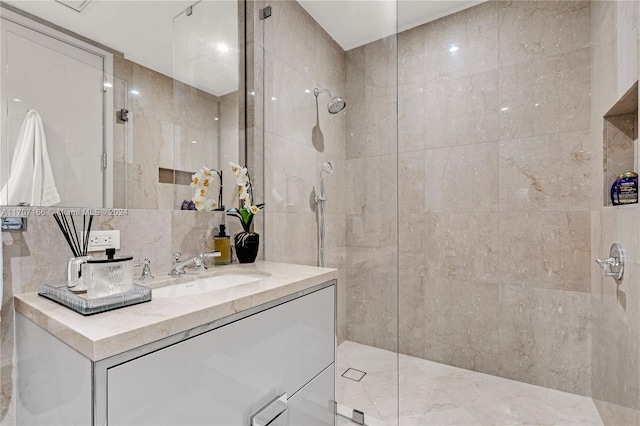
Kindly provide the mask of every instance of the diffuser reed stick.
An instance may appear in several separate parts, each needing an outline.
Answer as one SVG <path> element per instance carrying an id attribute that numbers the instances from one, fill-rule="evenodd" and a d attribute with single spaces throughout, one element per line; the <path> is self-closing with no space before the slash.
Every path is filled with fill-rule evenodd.
<path id="1" fill-rule="evenodd" d="M 88 250 L 89 236 L 90 230 L 92 225 L 93 215 L 90 215 L 89 218 L 88 226 L 85 232 L 84 233 L 84 245 L 83 252 L 86 257 Z"/>
<path id="2" fill-rule="evenodd" d="M 66 215 L 60 213 L 54 213 L 53 216 L 68 244 L 75 258 L 76 257 L 87 256 L 88 249 L 89 235 L 93 219 L 93 215 L 89 215 L 88 227 L 85 229 L 86 218 L 84 214 L 83 217 L 82 237 L 78 236 L 77 228 L 74 220 L 73 215 L 69 215 L 71 220 L 71 225 L 70 225 Z"/>

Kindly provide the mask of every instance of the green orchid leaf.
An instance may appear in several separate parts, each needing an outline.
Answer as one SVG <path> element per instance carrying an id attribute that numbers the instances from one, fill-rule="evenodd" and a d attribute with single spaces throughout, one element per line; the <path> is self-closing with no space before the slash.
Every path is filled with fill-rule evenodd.
<path id="1" fill-rule="evenodd" d="M 247 223 L 252 215 L 252 213 L 248 210 L 244 208 L 240 208 L 240 213 L 242 217 L 243 222 Z"/>
<path id="2" fill-rule="evenodd" d="M 236 217 L 240 219 L 242 221 L 243 219 L 240 213 L 237 209 L 234 208 L 232 209 L 227 210 L 227 215 Z"/>

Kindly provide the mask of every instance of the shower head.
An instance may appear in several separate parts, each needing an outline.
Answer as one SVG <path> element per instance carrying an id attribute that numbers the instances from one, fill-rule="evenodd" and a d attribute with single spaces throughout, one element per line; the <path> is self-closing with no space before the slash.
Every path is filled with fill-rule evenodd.
<path id="1" fill-rule="evenodd" d="M 332 98 L 331 98 L 328 104 L 328 109 L 329 113 L 334 114 L 335 114 L 343 110 L 346 106 L 346 102 L 340 97 L 334 97 Z"/>
<path id="2" fill-rule="evenodd" d="M 333 164 L 329 162 L 325 162 L 321 171 L 321 175 L 323 171 L 325 173 L 328 175 L 332 174 L 333 169 L 332 165 Z"/>
<path id="3" fill-rule="evenodd" d="M 328 105 L 328 113 L 335 114 L 341 111 L 346 107 L 346 103 L 342 97 L 336 96 L 334 97 L 328 89 L 324 89 L 314 88 L 314 94 L 317 98 L 320 93 L 328 93 L 330 99 Z"/>

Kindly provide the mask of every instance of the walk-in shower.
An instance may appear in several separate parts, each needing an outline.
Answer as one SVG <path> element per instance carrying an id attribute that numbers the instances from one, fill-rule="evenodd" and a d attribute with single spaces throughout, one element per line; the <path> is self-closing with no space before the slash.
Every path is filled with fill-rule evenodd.
<path id="1" fill-rule="evenodd" d="M 607 256 L 612 243 L 620 243 L 627 251 L 629 265 L 640 250 L 637 225 L 640 206 L 611 207 L 608 194 L 614 179 L 628 171 L 638 171 L 637 127 L 638 31 L 640 12 L 637 1 L 562 1 L 324 2 L 301 0 L 272 3 L 273 18 L 264 20 L 264 131 L 265 175 L 278 186 L 282 170 L 300 181 L 298 194 L 277 206 L 265 239 L 273 244 L 264 254 L 269 261 L 285 253 L 299 261 L 339 269 L 337 304 L 336 402 L 343 407 L 347 424 L 355 409 L 365 413 L 367 424 L 561 424 L 628 425 L 640 417 L 640 362 L 625 348 L 639 346 L 638 270 L 629 268 L 620 282 L 601 277 L 594 260 Z M 348 38 L 345 32 L 330 29 L 337 18 L 384 31 Z M 418 18 L 424 5 L 439 3 L 448 8 L 430 17 Z M 618 108 L 629 92 L 634 96 L 629 108 Z M 321 167 L 328 158 L 333 164 L 331 178 Z M 314 111 L 312 101 L 329 104 Z M 326 195 L 317 173 L 327 180 Z M 267 194 L 284 189 L 267 187 Z"/>

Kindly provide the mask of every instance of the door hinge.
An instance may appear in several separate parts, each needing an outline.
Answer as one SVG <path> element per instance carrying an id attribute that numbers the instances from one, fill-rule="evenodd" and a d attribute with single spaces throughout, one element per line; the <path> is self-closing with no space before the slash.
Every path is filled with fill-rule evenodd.
<path id="1" fill-rule="evenodd" d="M 267 6 L 260 10 L 260 19 L 264 20 L 270 17 L 272 13 L 271 6 Z"/>
<path id="2" fill-rule="evenodd" d="M 104 152 L 102 154 L 102 169 L 105 170 L 107 169 L 107 154 L 108 153 Z"/>

